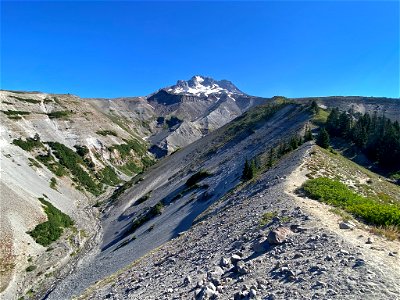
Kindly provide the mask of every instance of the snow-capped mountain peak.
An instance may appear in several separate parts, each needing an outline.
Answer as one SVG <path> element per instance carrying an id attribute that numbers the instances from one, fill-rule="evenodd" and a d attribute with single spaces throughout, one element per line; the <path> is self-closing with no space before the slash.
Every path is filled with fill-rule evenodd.
<path id="1" fill-rule="evenodd" d="M 213 78 L 196 75 L 187 81 L 183 80 L 178 80 L 176 85 L 163 89 L 172 94 L 188 94 L 196 96 L 208 96 L 211 94 L 222 94 L 224 93 L 229 95 L 234 94 L 243 95 L 244 93 L 237 88 L 233 83 L 227 80 L 222 80 L 218 81 L 213 79 Z"/>

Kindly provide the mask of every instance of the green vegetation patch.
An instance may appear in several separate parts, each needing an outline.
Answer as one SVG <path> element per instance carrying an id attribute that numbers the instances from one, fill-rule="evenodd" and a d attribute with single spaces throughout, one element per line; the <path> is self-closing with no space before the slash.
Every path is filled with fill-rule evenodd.
<path id="1" fill-rule="evenodd" d="M 42 102 L 40 100 L 30 99 L 20 97 L 11 95 L 8 96 L 10 97 L 20 101 L 30 103 L 37 104 Z"/>
<path id="2" fill-rule="evenodd" d="M 28 115 L 31 113 L 27 111 L 11 110 L 6 110 L 8 111 L 0 110 L 10 118 L 13 117 L 20 117 L 22 115 Z"/>
<path id="3" fill-rule="evenodd" d="M 161 201 L 156 204 L 156 205 L 152 207 L 144 214 L 133 222 L 129 228 L 126 233 L 127 235 L 133 233 L 141 226 L 158 215 L 161 215 L 164 205 Z"/>
<path id="4" fill-rule="evenodd" d="M 96 131 L 96 134 L 100 135 L 105 136 L 109 135 L 117 137 L 118 136 L 116 132 L 111 130 L 98 130 L 100 131 Z"/>
<path id="5" fill-rule="evenodd" d="M 36 270 L 37 267 L 35 265 L 31 265 L 26 268 L 26 272 L 31 272 L 35 270 Z"/>
<path id="6" fill-rule="evenodd" d="M 26 151 L 30 151 L 37 148 L 44 148 L 44 146 L 40 140 L 41 139 L 34 137 L 36 138 L 27 138 L 25 141 L 20 138 L 19 139 L 15 139 L 12 141 L 12 145 L 13 144 L 20 147 L 21 148 Z"/>
<path id="7" fill-rule="evenodd" d="M 86 190 L 95 195 L 100 195 L 102 191 L 101 186 L 97 184 L 91 176 L 82 167 L 85 163 L 82 158 L 74 151 L 68 147 L 60 143 L 56 142 L 48 142 L 47 144 L 51 147 L 55 155 L 58 159 L 60 164 L 66 167 L 71 173 L 79 184 L 83 186 Z"/>
<path id="8" fill-rule="evenodd" d="M 270 223 L 273 219 L 273 218 L 277 217 L 278 213 L 275 211 L 271 212 L 267 212 L 263 214 L 259 222 L 261 227 L 266 225 Z"/>
<path id="9" fill-rule="evenodd" d="M 191 187 L 189 186 L 193 186 L 207 177 L 211 176 L 211 172 L 210 174 L 209 172 L 204 170 L 201 170 L 199 171 L 193 175 L 186 181 L 185 185 Z"/>
<path id="10" fill-rule="evenodd" d="M 150 191 L 143 196 L 138 199 L 135 203 L 135 205 L 139 205 L 139 204 L 143 203 L 149 199 L 150 199 L 151 195 L 151 191 Z"/>
<path id="11" fill-rule="evenodd" d="M 43 204 L 45 213 L 46 213 L 48 220 L 45 222 L 37 225 L 32 231 L 28 232 L 34 239 L 37 243 L 43 246 L 47 246 L 58 239 L 59 239 L 63 232 L 63 229 L 72 226 L 74 223 L 72 219 L 43 198 L 39 198 L 39 201 Z"/>
<path id="12" fill-rule="evenodd" d="M 112 186 L 114 186 L 120 183 L 121 181 L 118 176 L 115 172 L 113 168 L 109 166 L 107 166 L 99 172 L 98 175 L 99 180 L 103 183 Z"/>
<path id="13" fill-rule="evenodd" d="M 38 161 L 33 158 L 28 158 L 29 162 L 30 160 L 29 166 L 33 166 L 37 168 L 42 168 L 42 167 Z"/>
<path id="14" fill-rule="evenodd" d="M 72 112 L 67 110 L 63 111 L 56 111 L 48 113 L 47 112 L 47 116 L 51 119 L 59 119 L 57 118 L 63 119 L 68 117 Z"/>
<path id="15" fill-rule="evenodd" d="M 36 156 L 36 159 L 45 165 L 50 171 L 56 175 L 56 176 L 61 177 L 67 174 L 67 170 L 58 162 L 55 159 L 51 153 L 46 154 L 48 155 L 40 155 Z"/>
<path id="16" fill-rule="evenodd" d="M 314 124 L 318 125 L 319 126 L 325 124 L 327 120 L 329 113 L 328 111 L 320 108 L 315 112 L 315 114 L 312 120 Z"/>
<path id="17" fill-rule="evenodd" d="M 130 156 L 132 150 L 138 154 L 138 155 L 142 156 L 146 154 L 146 150 L 147 150 L 145 146 L 137 140 L 133 139 L 134 140 L 125 140 L 124 138 L 125 144 L 121 144 L 113 145 L 109 147 L 109 151 L 113 151 L 114 150 L 118 151 L 121 156 L 122 160 Z"/>
<path id="18" fill-rule="evenodd" d="M 56 189 L 57 183 L 57 182 L 56 178 L 52 177 L 50 180 L 50 186 L 52 189 Z"/>
<path id="19" fill-rule="evenodd" d="M 374 199 L 364 197 L 357 194 L 352 191 L 344 184 L 338 181 L 324 177 L 314 179 L 310 179 L 303 184 L 303 189 L 310 198 L 315 199 L 334 206 L 339 207 L 355 216 L 360 218 L 369 224 L 374 225 L 390 226 L 391 225 L 399 227 L 400 225 L 400 205 L 380 202 Z"/>

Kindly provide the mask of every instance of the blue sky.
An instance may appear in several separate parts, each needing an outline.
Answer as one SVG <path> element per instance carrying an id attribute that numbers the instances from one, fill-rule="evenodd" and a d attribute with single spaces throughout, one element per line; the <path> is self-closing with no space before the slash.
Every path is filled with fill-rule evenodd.
<path id="1" fill-rule="evenodd" d="M 199 2 L 119 2 L 115 1 L 91 2 L 64 2 L 60 1 L 46 2 L 1 2 L 1 89 L 34 90 L 58 93 L 70 93 L 86 97 L 110 97 L 146 95 L 162 87 L 174 84 L 179 79 L 187 79 L 196 74 L 231 80 L 243 91 L 253 95 L 264 96 L 284 95 L 290 97 L 340 95 L 353 95 L 399 97 L 399 1 L 341 1 Z"/>

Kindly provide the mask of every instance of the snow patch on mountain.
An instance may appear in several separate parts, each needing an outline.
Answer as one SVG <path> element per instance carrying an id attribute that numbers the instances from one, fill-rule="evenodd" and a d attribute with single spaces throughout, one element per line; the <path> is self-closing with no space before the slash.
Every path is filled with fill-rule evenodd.
<path id="1" fill-rule="evenodd" d="M 163 89 L 172 94 L 188 94 L 196 96 L 205 96 L 207 97 L 212 94 L 220 94 L 224 93 L 230 95 L 234 94 L 239 95 L 244 95 L 234 84 L 229 81 L 225 80 L 217 81 L 209 77 L 205 77 L 197 75 L 187 81 L 183 80 L 179 80 L 176 85 Z"/>

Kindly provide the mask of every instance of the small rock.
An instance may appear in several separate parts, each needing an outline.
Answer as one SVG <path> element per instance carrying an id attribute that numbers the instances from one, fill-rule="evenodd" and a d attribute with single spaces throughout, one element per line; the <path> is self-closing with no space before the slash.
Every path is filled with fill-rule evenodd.
<path id="1" fill-rule="evenodd" d="M 216 288 L 214 284 L 210 282 L 209 281 L 206 285 L 206 289 L 207 288 L 211 290 L 216 291 Z"/>
<path id="2" fill-rule="evenodd" d="M 349 221 L 345 221 L 347 222 L 340 222 L 339 224 L 339 228 L 342 229 L 351 229 L 355 228 L 355 224 Z"/>
<path id="3" fill-rule="evenodd" d="M 236 268 L 238 273 L 243 275 L 247 273 L 246 267 L 244 262 L 242 261 L 238 261 L 236 265 Z"/>
<path id="4" fill-rule="evenodd" d="M 324 260 L 327 261 L 333 261 L 334 260 L 332 256 L 331 255 L 327 255 Z"/>
<path id="5" fill-rule="evenodd" d="M 229 267 L 230 263 L 229 259 L 222 257 L 220 261 L 220 266 L 223 267 Z"/>
<path id="6" fill-rule="evenodd" d="M 218 292 L 207 287 L 205 287 L 199 290 L 196 290 L 196 300 L 214 299 L 218 294 Z"/>
<path id="7" fill-rule="evenodd" d="M 241 260 L 241 257 L 239 255 L 235 254 L 234 253 L 231 257 L 231 262 L 234 264 L 240 260 Z"/>
<path id="8" fill-rule="evenodd" d="M 172 288 L 168 288 L 167 291 L 169 293 L 173 293 L 173 289 Z"/>
<path id="9" fill-rule="evenodd" d="M 363 259 L 359 258 L 357 259 L 356 260 L 356 261 L 353 267 L 358 267 L 363 266 L 365 265 L 365 261 Z"/>
<path id="10" fill-rule="evenodd" d="M 191 283 L 192 281 L 191 277 L 189 276 L 190 275 L 186 276 L 184 280 L 184 284 L 187 285 Z"/>
<path id="11" fill-rule="evenodd" d="M 257 297 L 257 293 L 255 289 L 250 289 L 249 296 L 251 298 L 256 298 Z"/>
<path id="12" fill-rule="evenodd" d="M 302 256 L 304 255 L 300 253 L 296 253 L 293 257 L 293 259 L 296 259 L 304 257 Z"/>

